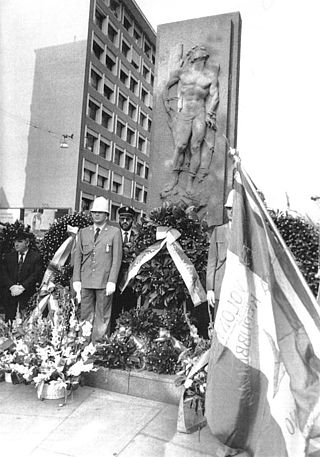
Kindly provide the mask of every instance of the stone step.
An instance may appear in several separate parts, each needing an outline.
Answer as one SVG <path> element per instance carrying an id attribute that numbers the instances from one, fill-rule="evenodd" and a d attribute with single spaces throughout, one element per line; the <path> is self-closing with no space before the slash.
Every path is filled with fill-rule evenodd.
<path id="1" fill-rule="evenodd" d="M 175 375 L 164 375 L 146 371 L 129 371 L 105 368 L 100 367 L 96 372 L 85 373 L 85 385 L 95 387 L 115 392 L 134 396 L 166 403 L 178 405 L 183 390 L 182 386 L 176 387 L 174 383 Z"/>

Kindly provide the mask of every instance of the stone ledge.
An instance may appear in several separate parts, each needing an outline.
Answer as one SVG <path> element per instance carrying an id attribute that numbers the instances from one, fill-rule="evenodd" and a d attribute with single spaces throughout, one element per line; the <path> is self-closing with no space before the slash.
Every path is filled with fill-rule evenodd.
<path id="1" fill-rule="evenodd" d="M 161 375 L 147 371 L 128 371 L 105 368 L 100 368 L 95 372 L 85 373 L 85 384 L 89 386 L 103 389 L 115 392 L 153 400 L 178 405 L 182 393 L 183 387 L 176 387 L 174 383 L 175 375 Z"/>

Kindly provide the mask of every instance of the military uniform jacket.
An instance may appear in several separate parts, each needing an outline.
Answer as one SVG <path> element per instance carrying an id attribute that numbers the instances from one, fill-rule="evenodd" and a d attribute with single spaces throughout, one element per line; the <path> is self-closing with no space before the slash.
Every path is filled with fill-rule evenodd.
<path id="1" fill-rule="evenodd" d="M 120 268 L 122 259 L 122 239 L 120 229 L 106 224 L 102 229 L 95 243 L 94 240 L 94 226 L 90 226 L 80 230 L 78 236 L 74 258 L 74 262 L 73 281 L 81 281 L 83 288 L 101 289 L 106 287 L 107 282 L 112 282 L 116 283 Z"/>
<path id="2" fill-rule="evenodd" d="M 209 249 L 208 254 L 207 274 L 206 279 L 206 286 L 207 290 L 214 290 L 216 299 L 219 299 L 220 295 L 221 285 L 224 275 L 226 258 L 230 235 L 230 230 L 229 223 L 223 225 L 215 227 L 211 236 Z"/>

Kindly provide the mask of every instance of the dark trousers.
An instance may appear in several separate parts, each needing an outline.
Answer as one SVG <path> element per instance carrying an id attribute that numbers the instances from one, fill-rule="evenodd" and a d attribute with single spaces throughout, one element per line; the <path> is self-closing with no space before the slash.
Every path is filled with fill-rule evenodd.
<path id="1" fill-rule="evenodd" d="M 119 288 L 117 287 L 113 297 L 112 313 L 111 320 L 111 333 L 113 333 L 116 327 L 116 320 L 119 318 L 120 314 L 131 309 L 136 307 L 137 303 L 137 297 L 133 290 L 128 286 L 121 295 Z"/>

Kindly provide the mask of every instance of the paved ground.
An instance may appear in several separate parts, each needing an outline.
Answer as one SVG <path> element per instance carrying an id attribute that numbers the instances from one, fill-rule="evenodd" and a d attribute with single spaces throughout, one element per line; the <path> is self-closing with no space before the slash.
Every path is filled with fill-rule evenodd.
<path id="1" fill-rule="evenodd" d="M 73 398 L 69 398 L 65 406 L 59 406 L 62 400 L 38 400 L 34 386 L 16 385 L 3 382 L 0 385 L 0 437 L 1 455 L 7 455 L 11 457 L 150 457 L 202 457 L 221 456 L 207 427 L 193 434 L 184 434 L 176 431 L 177 413 L 177 406 L 120 394 L 90 387 L 83 387 L 74 392 Z"/>

